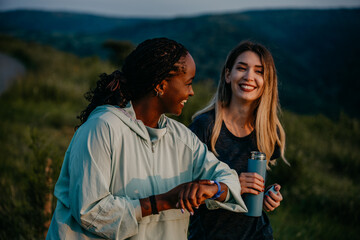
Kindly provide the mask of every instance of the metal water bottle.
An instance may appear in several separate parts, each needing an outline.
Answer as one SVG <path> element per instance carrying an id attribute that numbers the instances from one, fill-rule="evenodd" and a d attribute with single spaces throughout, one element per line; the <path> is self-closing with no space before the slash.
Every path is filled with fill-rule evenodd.
<path id="1" fill-rule="evenodd" d="M 261 192 L 257 195 L 256 195 L 248 193 L 244 194 L 244 201 L 248 209 L 248 211 L 245 215 L 254 217 L 258 217 L 262 215 L 264 192 Z M 266 166 L 267 164 L 266 157 L 265 153 L 260 152 L 256 151 L 252 151 L 251 153 L 251 157 L 248 161 L 248 172 L 255 172 L 262 176 L 265 181 L 266 173 Z"/>

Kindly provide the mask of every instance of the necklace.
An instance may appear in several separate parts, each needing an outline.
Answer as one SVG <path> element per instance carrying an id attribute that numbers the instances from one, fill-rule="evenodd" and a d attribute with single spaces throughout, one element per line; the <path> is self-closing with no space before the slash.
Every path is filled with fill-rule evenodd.
<path id="1" fill-rule="evenodd" d="M 243 137 L 248 135 L 253 131 L 253 127 L 249 124 L 241 125 L 235 124 L 237 123 L 233 121 L 229 121 L 225 119 L 223 120 L 226 127 L 234 136 L 239 137 Z"/>

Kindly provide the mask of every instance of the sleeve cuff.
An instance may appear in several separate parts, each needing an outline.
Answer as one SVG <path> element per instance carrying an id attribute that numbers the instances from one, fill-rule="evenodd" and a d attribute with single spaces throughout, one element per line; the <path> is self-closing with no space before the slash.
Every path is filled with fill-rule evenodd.
<path id="1" fill-rule="evenodd" d="M 224 202 L 228 202 L 229 201 L 231 192 L 230 191 L 228 187 L 227 191 L 227 195 L 224 201 Z"/>

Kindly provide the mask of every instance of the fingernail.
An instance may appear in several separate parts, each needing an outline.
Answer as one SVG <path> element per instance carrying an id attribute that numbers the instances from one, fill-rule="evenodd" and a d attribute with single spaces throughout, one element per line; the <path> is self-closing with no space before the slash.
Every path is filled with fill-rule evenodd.
<path id="1" fill-rule="evenodd" d="M 179 207 L 179 203 L 177 201 L 176 206 L 177 209 Z"/>
<path id="2" fill-rule="evenodd" d="M 189 214 L 193 216 L 195 214 L 193 212 L 189 212 L 191 213 Z"/>
<path id="3" fill-rule="evenodd" d="M 184 209 L 181 209 L 181 212 L 184 213 Z"/>
<path id="4" fill-rule="evenodd" d="M 199 206 L 196 206 L 198 207 L 194 207 L 197 209 L 199 209 Z"/>
<path id="5" fill-rule="evenodd" d="M 214 181 L 212 180 L 210 180 L 210 184 L 214 184 Z"/>

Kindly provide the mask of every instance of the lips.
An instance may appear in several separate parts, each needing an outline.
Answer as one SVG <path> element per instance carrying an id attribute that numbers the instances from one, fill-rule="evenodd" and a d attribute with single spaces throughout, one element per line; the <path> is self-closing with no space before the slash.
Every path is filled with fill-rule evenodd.
<path id="1" fill-rule="evenodd" d="M 245 84 L 239 84 L 239 86 L 241 90 L 246 92 L 250 92 L 256 89 L 256 87 L 251 85 Z"/>

